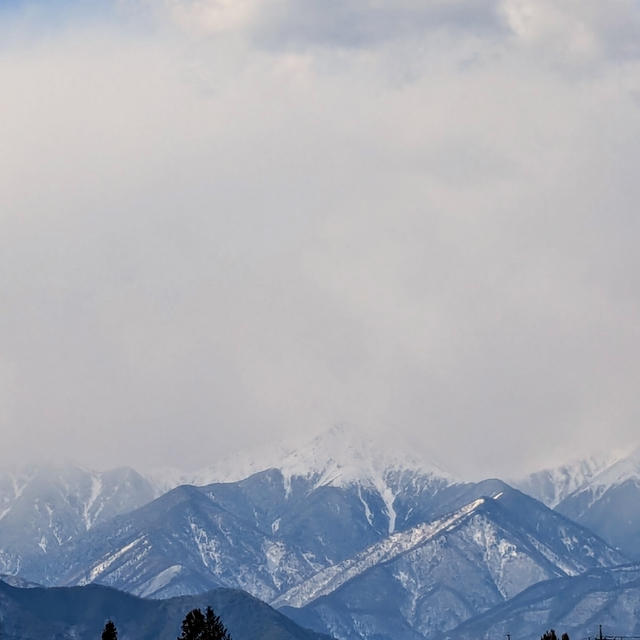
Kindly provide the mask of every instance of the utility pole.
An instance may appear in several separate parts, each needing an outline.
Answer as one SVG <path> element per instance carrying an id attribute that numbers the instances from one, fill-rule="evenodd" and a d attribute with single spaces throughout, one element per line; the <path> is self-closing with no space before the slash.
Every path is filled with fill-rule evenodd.
<path id="1" fill-rule="evenodd" d="M 604 640 L 602 630 L 602 625 L 599 625 L 599 640 Z"/>
<path id="2" fill-rule="evenodd" d="M 506 635 L 507 640 L 511 640 L 511 635 L 512 634 L 508 633 Z"/>

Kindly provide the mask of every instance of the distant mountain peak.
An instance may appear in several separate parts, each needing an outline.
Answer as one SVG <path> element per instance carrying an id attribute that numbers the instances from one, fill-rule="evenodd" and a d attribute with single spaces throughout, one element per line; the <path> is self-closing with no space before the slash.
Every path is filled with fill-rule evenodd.
<path id="1" fill-rule="evenodd" d="M 563 501 L 566 497 L 588 485 L 597 475 L 607 468 L 619 457 L 612 453 L 606 454 L 600 453 L 570 461 L 557 467 L 551 467 L 534 472 L 524 477 L 511 480 L 510 483 L 524 492 L 539 500 L 548 506 L 554 508 Z"/>
<path id="2" fill-rule="evenodd" d="M 592 478 L 591 485 L 595 487 L 608 487 L 618 485 L 630 480 L 640 481 L 640 446 L 639 446 L 619 456 Z"/>
<path id="3" fill-rule="evenodd" d="M 285 476 L 303 476 L 311 474 L 320 474 L 322 483 L 340 485 L 366 481 L 375 483 L 391 470 L 408 470 L 452 480 L 452 476 L 438 465 L 415 454 L 409 445 L 396 435 L 393 439 L 349 425 L 339 424 L 317 435 L 289 452 L 282 462 L 280 468 Z"/>
<path id="4" fill-rule="evenodd" d="M 416 454 L 414 448 L 397 434 L 391 436 L 363 429 L 353 425 L 341 423 L 314 435 L 299 434 L 265 446 L 235 452 L 211 466 L 196 472 L 180 472 L 172 469 L 156 470 L 147 475 L 160 489 L 167 490 L 180 484 L 193 484 L 201 486 L 218 482 L 234 482 L 259 472 L 272 468 L 280 470 L 288 483 L 294 477 L 316 476 L 316 485 L 342 486 L 357 482 L 377 486 L 389 471 L 412 471 L 421 475 L 437 477 L 455 483 L 456 478 L 435 462 Z"/>

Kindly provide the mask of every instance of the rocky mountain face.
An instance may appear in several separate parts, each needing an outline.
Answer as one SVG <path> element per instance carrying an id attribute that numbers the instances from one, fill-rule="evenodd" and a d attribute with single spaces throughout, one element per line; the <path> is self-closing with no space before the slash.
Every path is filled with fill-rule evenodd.
<path id="1" fill-rule="evenodd" d="M 578 460 L 553 468 L 538 471 L 510 482 L 513 486 L 550 507 L 554 508 L 570 495 L 587 485 L 598 474 L 616 461 L 616 457 L 601 455 Z"/>
<path id="2" fill-rule="evenodd" d="M 497 479 L 466 483 L 400 449 L 376 446 L 365 436 L 336 428 L 300 448 L 273 454 L 275 465 L 238 480 L 175 486 L 176 473 L 148 480 L 128 469 L 96 474 L 73 468 L 0 476 L 0 573 L 12 573 L 14 584 L 74 585 L 103 584 L 146 598 L 160 599 L 195 595 L 218 588 L 242 590 L 277 607 L 304 626 L 340 639 L 422 640 L 450 633 L 515 600 L 538 584 L 569 579 L 628 563 L 639 543 L 628 536 L 618 550 L 591 530 L 596 529 L 611 541 L 613 533 L 597 521 L 593 526 L 589 517 L 602 513 L 615 523 L 626 490 L 629 530 L 633 531 L 636 468 L 632 460 L 610 464 L 594 461 L 564 467 L 562 471 L 542 472 L 518 484 L 557 507 L 553 508 Z M 194 479 L 234 479 L 242 468 L 260 469 L 255 460 L 194 474 Z"/>
<path id="3" fill-rule="evenodd" d="M 328 482 L 318 473 L 288 477 L 276 469 L 262 472 L 236 483 L 220 483 L 204 487 L 180 486 L 137 510 L 96 526 L 49 557 L 49 564 L 40 574 L 56 577 L 51 583 L 72 584 L 102 583 L 142 596 L 158 598 L 200 593 L 215 587 L 239 588 L 276 606 L 302 625 L 338 638 L 426 638 L 448 630 L 514 596 L 535 583 L 555 577 L 573 576 L 595 567 L 612 567 L 628 560 L 589 531 L 497 479 L 476 483 L 457 483 L 395 469 L 382 476 L 387 485 L 400 490 L 390 505 L 381 492 L 385 490 L 369 481 Z"/>
<path id="4" fill-rule="evenodd" d="M 305 626 L 325 631 L 338 638 L 367 638 L 374 637 L 406 639 L 437 637 L 478 614 L 511 598 L 530 586 L 556 576 L 580 575 L 588 566 L 614 566 L 625 559 L 601 540 L 553 512 L 540 513 L 539 527 L 530 527 L 531 514 L 526 512 L 530 498 L 511 490 L 513 495 L 503 503 L 501 493 L 494 498 L 480 498 L 445 517 L 398 533 L 370 547 L 353 558 L 324 570 L 279 597 L 274 604 Z"/>
<path id="5" fill-rule="evenodd" d="M 413 491 L 415 508 L 410 507 L 406 494 L 397 504 L 375 486 L 368 481 L 350 482 L 342 486 L 328 482 L 316 472 L 303 476 L 287 476 L 275 469 L 259 473 L 237 483 L 221 483 L 202 487 L 180 486 L 141 508 L 97 526 L 41 560 L 40 564 L 32 563 L 24 573 L 25 577 L 48 584 L 83 584 L 95 581 L 145 596 L 160 597 L 196 593 L 219 586 L 243 589 L 268 602 L 319 570 L 349 558 L 369 545 L 389 537 L 389 532 L 408 527 L 413 519 L 408 513 L 441 510 L 448 506 L 442 481 L 404 471 L 402 481 L 409 484 Z M 397 490 L 401 489 L 400 479 L 390 472 L 389 482 Z"/>
<path id="6" fill-rule="evenodd" d="M 541 629 L 554 628 L 568 633 L 571 638 L 597 637 L 600 624 L 606 636 L 640 636 L 640 620 L 637 613 L 640 608 L 640 565 L 633 564 L 609 569 L 592 570 L 576 576 L 555 579 L 536 584 L 515 597 L 456 627 L 444 637 L 454 640 L 487 640 L 517 633 L 518 637 L 538 637 Z"/>
<path id="7" fill-rule="evenodd" d="M 640 448 L 626 455 L 596 461 L 592 459 L 556 470 L 543 471 L 532 475 L 517 484 L 520 488 L 540 498 L 544 495 L 554 498 L 545 501 L 567 517 L 589 528 L 631 558 L 640 559 L 640 474 Z"/>
<path id="8" fill-rule="evenodd" d="M 293 546 L 261 530 L 251 521 L 243 518 L 242 505 L 235 513 L 212 500 L 203 489 L 182 485 L 138 510 L 115 519 L 79 538 L 51 558 L 46 573 L 57 571 L 55 582 L 72 585 L 99 582 L 143 596 L 163 597 L 199 593 L 220 586 L 242 589 L 264 600 L 270 600 L 282 589 L 293 585 L 302 577 L 310 575 L 322 566 Z"/>
<path id="9" fill-rule="evenodd" d="M 324 636 L 302 628 L 267 605 L 241 591 L 219 589 L 196 596 L 161 600 L 146 600 L 99 585 L 82 587 L 47 589 L 43 588 L 16 588 L 0 581 L 0 636 L 5 640 L 76 640 L 80 638 L 99 638 L 106 620 L 112 619 L 116 625 L 120 640 L 174 640 L 180 632 L 180 624 L 186 613 L 196 607 L 203 609 L 210 605 L 221 618 L 234 640 L 254 640 L 259 637 L 268 640 L 331 640 Z"/>
<path id="10" fill-rule="evenodd" d="M 32 467 L 16 472 L 0 472 L 0 573 L 34 573 L 33 564 L 38 565 L 41 560 L 100 523 L 147 503 L 156 496 L 156 491 L 148 481 L 132 469 L 122 468 L 104 472 L 93 472 L 74 466 Z"/>

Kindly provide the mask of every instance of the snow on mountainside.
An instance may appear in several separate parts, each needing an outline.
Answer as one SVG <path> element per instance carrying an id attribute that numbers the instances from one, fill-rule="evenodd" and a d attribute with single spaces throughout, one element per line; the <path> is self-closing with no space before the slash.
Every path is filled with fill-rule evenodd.
<path id="1" fill-rule="evenodd" d="M 451 477 L 436 466 L 422 462 L 405 449 L 372 442 L 370 435 L 350 428 L 336 427 L 297 448 L 277 445 L 260 454 L 232 457 L 206 472 L 195 474 L 190 478 L 164 475 L 150 482 L 129 469 L 95 474 L 75 467 L 35 469 L 21 477 L 5 474 L 0 480 L 0 503 L 4 520 L 0 535 L 0 571 L 20 574 L 49 586 L 59 580 L 97 580 L 137 592 L 159 596 L 188 593 L 221 585 L 242 587 L 261 597 L 274 597 L 294 579 L 277 577 L 281 558 L 294 548 L 314 570 L 341 561 L 415 519 L 432 518 L 432 498 L 453 484 Z M 256 535 L 243 531 L 239 544 L 259 546 L 269 551 L 247 560 L 247 568 L 255 564 L 255 583 L 221 579 L 216 568 L 218 549 L 226 535 L 209 521 L 198 536 L 172 531 L 174 546 L 183 550 L 198 566 L 190 570 L 189 559 L 167 565 L 162 559 L 138 569 L 146 578 L 115 568 L 130 562 L 145 547 L 144 557 L 156 558 L 165 545 L 156 545 L 153 550 L 131 538 L 119 545 L 118 525 L 112 518 L 149 503 L 161 487 L 188 480 L 200 484 L 213 476 L 244 475 L 246 469 L 273 469 L 252 475 L 240 482 L 204 485 L 203 492 L 212 503 L 251 524 Z M 169 536 L 173 522 L 162 514 L 164 501 L 151 508 Z M 105 522 L 108 532 L 93 533 L 95 527 Z M 310 569 L 300 568 L 297 580 L 306 578 Z M 230 550 L 229 567 L 241 556 Z M 145 531 L 145 524 L 132 520 L 132 527 Z M 79 558 L 74 549 L 89 545 Z M 75 566 L 75 578 L 66 570 Z M 115 552 L 121 555 L 105 563 Z M 264 569 L 264 577 L 256 577 Z"/>
<path id="2" fill-rule="evenodd" d="M 259 598 L 278 604 L 300 622 L 341 638 L 416 640 L 453 628 L 536 582 L 557 576 L 571 576 L 596 567 L 611 567 L 629 560 L 585 528 L 569 520 L 557 512 L 499 480 L 463 482 L 413 454 L 409 448 L 384 442 L 351 428 L 336 427 L 299 446 L 275 446 L 257 454 L 229 457 L 212 468 L 190 476 L 163 473 L 151 482 L 129 469 L 97 474 L 76 468 L 36 470 L 20 475 L 0 475 L 0 572 L 20 574 L 21 578 L 48 585 L 105 584 L 145 597 L 161 598 L 201 593 L 220 586 L 245 590 Z M 555 499 L 596 472 L 597 462 L 567 469 L 564 476 L 550 474 Z M 626 489 L 634 467 L 630 463 L 610 472 Z M 180 485 L 155 498 L 160 486 Z M 205 483 L 214 477 L 234 481 Z"/>
<path id="3" fill-rule="evenodd" d="M 585 486 L 599 473 L 605 469 L 617 459 L 615 455 L 599 455 L 577 460 L 560 466 L 556 468 L 547 469 L 535 472 L 523 478 L 511 481 L 510 484 L 547 505 L 553 509 L 569 495 Z"/>
<path id="4" fill-rule="evenodd" d="M 436 463 L 417 456 L 408 443 L 404 443 L 399 435 L 393 443 L 378 440 L 374 435 L 341 424 L 315 437 L 311 441 L 288 453 L 279 466 L 286 479 L 294 476 L 317 475 L 319 485 L 345 486 L 357 482 L 369 481 L 375 486 L 389 470 L 410 469 L 425 475 L 437 476 L 453 483 L 456 479 Z"/>
<path id="5" fill-rule="evenodd" d="M 5 574 L 0 574 L 0 581 L 10 586 L 17 588 L 25 589 L 32 588 L 39 588 L 43 586 L 39 584 L 22 579 L 18 576 L 11 575 Z"/>
<path id="6" fill-rule="evenodd" d="M 16 472 L 0 471 L 0 572 L 14 574 L 23 571 L 34 557 L 41 557 L 67 543 L 73 538 L 120 513 L 133 509 L 155 498 L 155 491 L 143 477 L 131 469 L 124 468 L 103 472 L 94 472 L 75 466 L 34 466 Z"/>
<path id="7" fill-rule="evenodd" d="M 640 447 L 635 449 L 627 455 L 619 457 L 604 468 L 596 475 L 591 480 L 588 484 L 593 488 L 596 496 L 601 495 L 608 489 L 615 486 L 620 485 L 630 480 L 636 482 L 640 482 Z"/>
<path id="8" fill-rule="evenodd" d="M 631 558 L 640 559 L 640 478 L 640 448 L 630 454 L 617 460 L 601 471 L 579 489 L 566 497 L 556 507 L 558 511 L 595 531 L 611 544 L 620 548 Z"/>
<path id="9" fill-rule="evenodd" d="M 531 638 L 539 636 L 542 629 L 555 628 L 568 632 L 571 638 L 597 637 L 600 624 L 608 637 L 617 636 L 636 637 L 640 635 L 640 565 L 635 564 L 609 569 L 593 570 L 579 576 L 555 579 L 536 584 L 511 600 L 465 622 L 445 636 L 452 640 L 490 640 L 503 637 L 510 632 L 514 637 Z"/>
<path id="10" fill-rule="evenodd" d="M 419 611 L 411 619 L 414 630 L 432 624 L 427 620 L 447 619 L 452 626 L 539 580 L 559 575 L 573 575 L 592 567 L 617 565 L 627 560 L 586 530 L 498 480 L 435 487 L 406 471 L 401 471 L 396 487 L 404 487 L 396 499 L 397 531 L 389 536 L 387 507 L 374 486 L 315 484 L 316 477 L 292 476 L 290 487 L 280 470 L 269 470 L 236 483 L 219 483 L 203 487 L 181 486 L 139 509 L 96 526 L 47 558 L 50 564 L 27 576 L 35 581 L 42 572 L 55 584 L 102 583 L 143 596 L 158 598 L 200 593 L 218 586 L 240 588 L 269 602 L 304 604 L 303 615 L 341 616 L 346 607 L 341 594 L 349 593 L 349 608 L 355 606 L 377 625 L 385 625 L 375 604 L 378 594 L 395 594 L 399 613 L 420 600 Z M 355 628 L 361 618 L 346 616 L 337 628 L 308 621 L 319 631 L 358 638 Z M 457 584 L 465 584 L 470 593 L 454 593 Z M 421 601 L 418 592 L 429 594 Z"/>
<path id="11" fill-rule="evenodd" d="M 317 484 L 329 484 L 337 486 L 366 481 L 373 483 L 379 482 L 386 471 L 393 469 L 409 469 L 455 482 L 455 478 L 436 463 L 418 456 L 409 444 L 397 437 L 393 442 L 381 441 L 379 436 L 353 426 L 340 424 L 322 432 L 310 439 L 306 437 L 291 438 L 285 442 L 274 443 L 255 449 L 235 452 L 216 462 L 213 466 L 193 472 L 184 472 L 169 468 L 152 470 L 147 476 L 156 486 L 169 490 L 181 484 L 192 484 L 198 486 L 226 482 L 235 482 L 267 469 L 279 469 L 287 480 L 296 476 L 317 478 Z"/>
<path id="12" fill-rule="evenodd" d="M 391 508 L 370 481 L 334 487 L 330 482 L 318 482 L 318 474 L 285 477 L 280 470 L 270 469 L 236 483 L 218 483 L 203 487 L 181 486 L 139 509 L 81 535 L 51 560 L 58 570 L 53 580 L 71 584 L 95 581 L 146 596 L 161 597 L 194 593 L 218 586 L 241 588 L 268 601 L 322 569 L 350 557 L 367 546 L 386 537 L 396 517 L 390 515 Z M 404 494 L 398 524 L 405 527 L 405 511 L 430 510 L 441 486 L 405 470 L 396 477 L 389 471 L 389 486 Z M 41 579 L 41 574 L 51 577 L 56 569 L 48 566 L 28 575 L 33 579 Z M 409 482 L 409 489 L 402 491 L 405 482 Z"/>
<path id="13" fill-rule="evenodd" d="M 239 453 L 219 462 L 213 467 L 189 474 L 182 473 L 175 470 L 156 470 L 148 476 L 155 485 L 168 490 L 180 484 L 190 484 L 201 486 L 217 483 L 235 482 L 267 469 L 276 469 L 283 475 L 287 496 L 291 493 L 292 484 L 304 480 L 305 490 L 310 492 L 322 487 L 332 487 L 341 488 L 359 486 L 365 489 L 373 489 L 384 502 L 388 520 L 387 529 L 389 533 L 395 531 L 397 515 L 394 506 L 395 499 L 408 482 L 433 485 L 434 488 L 447 486 L 457 482 L 456 478 L 435 463 L 416 455 L 408 444 L 403 444 L 399 438 L 393 443 L 378 441 L 376 437 L 352 426 L 338 425 L 308 440 L 273 445 L 257 451 Z M 364 501 L 365 510 L 370 508 Z"/>
<path id="14" fill-rule="evenodd" d="M 388 444 L 375 443 L 369 436 L 343 426 L 337 426 L 312 440 L 308 445 L 289 453 L 278 467 L 284 477 L 287 494 L 291 491 L 293 478 L 308 478 L 312 480 L 311 490 L 326 487 L 346 488 L 354 485 L 374 490 L 383 501 L 388 518 L 388 534 L 396 530 L 397 513 L 394 505 L 396 498 L 403 488 L 402 475 L 409 473 L 414 484 L 418 478 L 423 482 L 429 482 L 436 486 L 444 487 L 456 483 L 453 476 L 434 463 L 425 461 L 397 442 L 393 447 Z M 364 509 L 369 513 L 367 502 L 363 502 Z"/>
<path id="15" fill-rule="evenodd" d="M 340 639 L 412 640 L 435 637 L 475 615 L 505 601 L 535 583 L 557 576 L 576 575 L 589 566 L 612 565 L 623 559 L 597 539 L 551 511 L 545 527 L 531 528 L 512 503 L 504 507 L 500 493 L 496 498 L 480 498 L 444 518 L 395 534 L 365 550 L 353 558 L 324 570 L 282 595 L 274 603 L 301 624 L 328 633 Z M 551 523 L 555 523 L 562 535 L 551 535 Z M 520 506 L 526 506 L 529 499 L 523 496 Z"/>
<path id="16" fill-rule="evenodd" d="M 300 608 L 319 597 L 331 593 L 356 576 L 378 564 L 390 561 L 433 538 L 437 535 L 456 526 L 460 520 L 474 511 L 484 503 L 484 499 L 479 499 L 448 516 L 428 523 L 423 524 L 406 531 L 396 533 L 381 542 L 375 544 L 349 559 L 320 571 L 308 580 L 294 587 L 277 598 L 272 604 L 277 607 L 289 606 Z"/>
<path id="17" fill-rule="evenodd" d="M 139 509 L 94 529 L 70 544 L 56 560 L 60 582 L 70 585 L 96 582 L 122 589 L 143 597 L 167 597 L 199 593 L 221 586 L 242 589 L 263 600 L 269 600 L 298 581 L 316 572 L 322 565 L 315 562 L 314 558 L 260 530 L 249 520 L 228 510 L 208 497 L 204 490 L 186 485 L 177 488 Z"/>
<path id="18" fill-rule="evenodd" d="M 566 516 L 591 529 L 612 545 L 619 548 L 630 558 L 640 559 L 640 475 L 640 448 L 627 452 L 606 456 L 594 457 L 553 469 L 537 472 L 513 484 L 521 490 L 544 502 Z"/>

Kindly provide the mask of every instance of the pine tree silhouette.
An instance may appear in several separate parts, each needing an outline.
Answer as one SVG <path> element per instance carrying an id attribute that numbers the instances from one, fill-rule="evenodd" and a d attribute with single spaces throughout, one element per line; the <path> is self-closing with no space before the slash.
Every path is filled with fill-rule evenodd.
<path id="1" fill-rule="evenodd" d="M 552 629 L 547 631 L 541 636 L 541 640 L 558 640 L 555 630 Z M 561 639 L 562 640 L 570 640 L 568 635 L 567 633 L 563 633 Z"/>
<path id="2" fill-rule="evenodd" d="M 104 629 L 102 633 L 101 640 L 117 640 L 117 630 L 115 624 L 110 619 L 105 625 Z"/>
<path id="3" fill-rule="evenodd" d="M 231 640 L 231 636 L 219 617 L 220 616 L 215 615 L 211 607 L 207 606 L 205 617 L 205 622 L 208 636 L 206 636 L 207 640 Z"/>
<path id="4" fill-rule="evenodd" d="M 188 612 L 183 621 L 181 626 L 182 634 L 177 640 L 231 640 L 231 637 L 221 620 L 213 611 L 211 607 L 207 607 L 205 614 L 198 608 Z"/>

